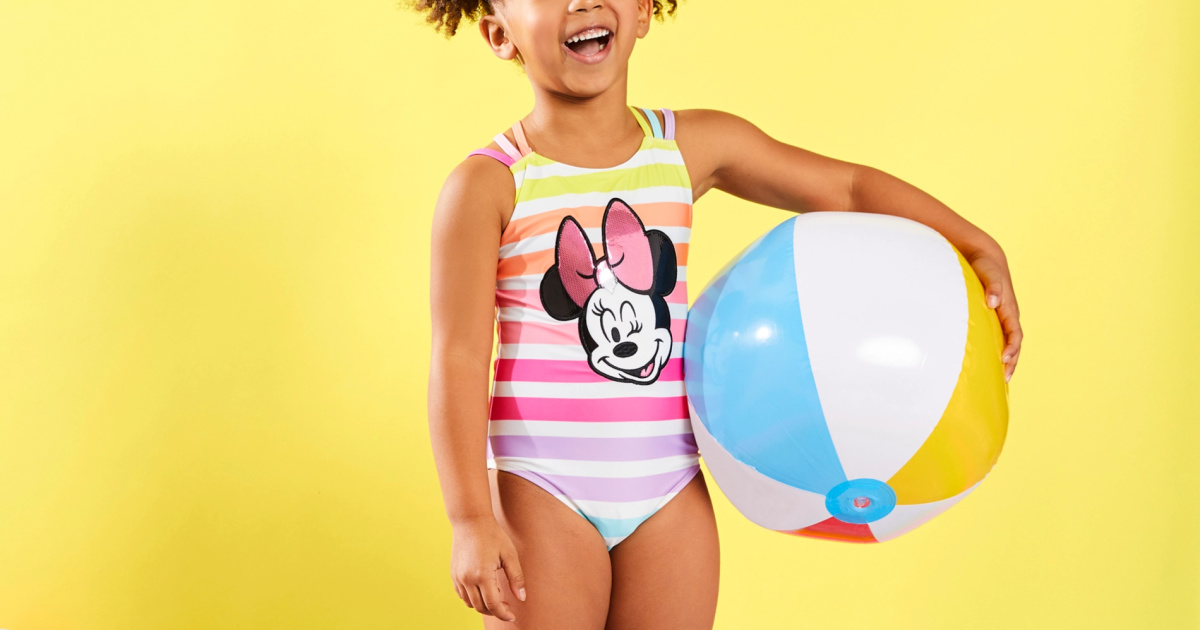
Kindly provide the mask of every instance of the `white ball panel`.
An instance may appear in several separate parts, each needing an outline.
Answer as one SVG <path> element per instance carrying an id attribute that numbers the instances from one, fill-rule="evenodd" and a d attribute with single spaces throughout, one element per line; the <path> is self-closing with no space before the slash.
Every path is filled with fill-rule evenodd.
<path id="1" fill-rule="evenodd" d="M 795 270 L 806 343 L 824 415 L 846 477 L 887 480 L 909 460 L 936 426 L 957 383 L 965 347 L 968 315 L 963 274 L 955 252 L 941 235 L 920 223 L 888 215 L 846 212 L 822 212 L 799 215 L 794 222 Z"/>
<path id="2" fill-rule="evenodd" d="M 904 534 L 927 522 L 948 509 L 964 498 L 978 487 L 981 481 L 957 495 L 943 500 L 925 504 L 905 505 L 896 505 L 891 513 L 879 520 L 868 524 L 874 536 L 880 542 L 894 538 Z"/>

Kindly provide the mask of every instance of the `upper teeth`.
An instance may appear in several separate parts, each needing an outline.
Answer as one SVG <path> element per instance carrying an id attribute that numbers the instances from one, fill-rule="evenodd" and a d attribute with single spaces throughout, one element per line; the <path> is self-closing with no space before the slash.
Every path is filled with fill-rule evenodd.
<path id="1" fill-rule="evenodd" d="M 607 29 L 599 28 L 597 29 L 590 29 L 568 39 L 566 43 L 571 43 L 604 36 L 611 34 Z"/>

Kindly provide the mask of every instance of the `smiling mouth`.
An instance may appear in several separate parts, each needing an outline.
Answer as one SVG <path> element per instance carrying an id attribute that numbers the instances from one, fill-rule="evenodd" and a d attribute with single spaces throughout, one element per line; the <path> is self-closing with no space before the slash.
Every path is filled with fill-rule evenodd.
<path id="1" fill-rule="evenodd" d="M 638 378 L 646 378 L 651 373 L 656 356 L 640 368 L 632 370 L 626 370 L 622 369 L 621 371 Z"/>
<path id="2" fill-rule="evenodd" d="M 606 29 L 595 29 L 581 34 L 582 38 L 573 37 L 565 42 L 564 46 L 576 55 L 585 58 L 595 57 L 606 51 L 611 42 L 613 36 L 611 32 Z"/>
<path id="3" fill-rule="evenodd" d="M 657 359 L 658 350 L 661 346 L 661 341 L 656 341 L 656 351 L 648 362 L 644 365 L 640 367 L 632 369 L 626 369 L 620 368 L 614 365 L 605 358 L 603 360 L 615 369 L 636 379 L 643 379 L 648 378 L 653 371 L 654 365 Z"/>

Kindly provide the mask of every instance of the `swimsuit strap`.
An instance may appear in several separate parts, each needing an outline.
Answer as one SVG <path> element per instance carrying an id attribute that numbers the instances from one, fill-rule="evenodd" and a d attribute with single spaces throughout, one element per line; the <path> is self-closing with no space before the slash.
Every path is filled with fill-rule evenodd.
<path id="1" fill-rule="evenodd" d="M 509 167 L 516 161 L 510 156 L 486 147 L 485 148 L 477 149 L 469 153 L 467 157 L 474 155 L 484 155 L 494 158 Z"/>
<path id="2" fill-rule="evenodd" d="M 642 110 L 645 114 L 651 125 L 653 130 L 653 136 L 660 139 L 664 137 L 660 124 L 657 117 L 653 111 L 647 108 L 642 108 Z"/>
<path id="3" fill-rule="evenodd" d="M 532 152 L 527 142 L 520 119 L 517 120 L 512 127 L 513 133 L 522 156 Z"/>
<path id="4" fill-rule="evenodd" d="M 629 107 L 632 112 L 633 112 L 638 123 L 642 128 L 646 136 L 652 136 L 657 137 L 648 123 L 645 118 L 646 114 L 645 114 L 637 108 L 631 105 Z M 657 121 L 651 112 L 650 118 L 655 119 L 655 125 L 657 125 Z"/>
<path id="5" fill-rule="evenodd" d="M 665 139 L 670 140 L 674 140 L 675 132 L 675 122 L 672 110 L 664 108 L 661 111 L 663 112 L 665 120 Z"/>
<path id="6" fill-rule="evenodd" d="M 494 140 L 508 156 L 514 161 L 519 160 L 522 156 L 522 155 L 507 138 L 503 133 L 498 133 L 494 138 Z"/>

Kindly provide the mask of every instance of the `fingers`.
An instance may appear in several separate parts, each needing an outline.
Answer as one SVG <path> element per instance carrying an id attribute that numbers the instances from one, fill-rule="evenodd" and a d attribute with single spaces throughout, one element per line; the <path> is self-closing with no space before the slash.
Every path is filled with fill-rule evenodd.
<path id="1" fill-rule="evenodd" d="M 1019 322 L 1019 313 L 1014 300 L 1004 300 L 996 311 L 1006 335 L 1007 344 L 1001 355 L 1001 360 L 1006 365 L 1005 377 L 1006 383 L 1010 380 L 1014 371 L 1024 337 L 1023 330 Z"/>
<path id="2" fill-rule="evenodd" d="M 453 583 L 456 594 L 465 604 L 467 607 L 471 607 L 471 603 L 468 597 L 466 596 L 464 588 L 459 585 L 457 581 L 454 581 Z"/>
<path id="3" fill-rule="evenodd" d="M 1008 383 L 1012 376 L 1015 371 L 1017 360 L 1021 354 L 1019 348 L 1015 353 L 1010 359 L 1007 363 L 1006 377 L 1005 379 Z"/>
<path id="4" fill-rule="evenodd" d="M 987 284 L 986 293 L 986 301 L 989 307 L 995 309 L 1005 334 L 1006 345 L 1001 354 L 1001 359 L 1005 366 L 1005 381 L 1009 382 L 1015 370 L 1023 339 L 1023 331 L 1019 322 L 1019 308 L 1010 285 L 1001 281 L 992 281 Z"/>
<path id="5" fill-rule="evenodd" d="M 479 586 L 479 590 L 482 595 L 486 609 L 496 617 L 505 621 L 514 621 L 515 617 L 511 611 L 507 602 L 503 601 L 503 595 L 498 583 L 497 579 L 494 574 L 490 579 L 485 579 Z"/>
<path id="6" fill-rule="evenodd" d="M 496 578 L 488 579 L 478 577 L 474 579 L 468 579 L 461 585 L 456 581 L 454 585 L 456 592 L 468 607 L 472 608 L 481 614 L 494 616 L 505 621 L 515 621 L 515 616 L 512 612 L 510 606 L 503 599 L 502 591 Z"/>
<path id="7" fill-rule="evenodd" d="M 490 614 L 486 606 L 477 586 L 467 585 L 464 588 L 468 595 L 471 606 L 478 612 L 481 614 Z"/>
<path id="8" fill-rule="evenodd" d="M 502 567 L 509 582 L 512 592 L 520 601 L 526 601 L 525 582 L 522 570 L 516 554 L 515 550 L 501 553 L 501 559 Z"/>

